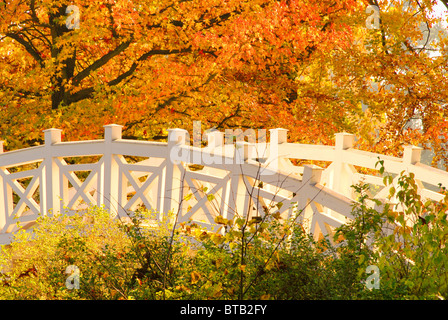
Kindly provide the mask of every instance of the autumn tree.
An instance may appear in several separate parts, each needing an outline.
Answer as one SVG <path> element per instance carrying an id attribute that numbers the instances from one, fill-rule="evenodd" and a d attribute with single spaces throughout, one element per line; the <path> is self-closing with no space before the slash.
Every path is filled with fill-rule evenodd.
<path id="1" fill-rule="evenodd" d="M 0 81 L 2 117 L 1 136 L 9 142 L 9 149 L 40 142 L 42 129 L 50 127 L 63 128 L 67 138 L 75 139 L 95 137 L 103 124 L 113 122 L 125 125 L 127 136 L 150 138 L 159 135 L 162 129 L 172 126 L 189 128 L 192 120 L 202 120 L 205 126 L 222 128 L 228 126 L 259 127 L 285 126 L 301 128 L 293 135 L 309 134 L 311 139 L 323 139 L 341 127 L 341 111 L 325 107 L 330 114 L 308 108 L 306 99 L 298 94 L 299 78 L 318 72 L 318 66 L 329 57 L 332 50 L 346 42 L 349 32 L 343 23 L 346 16 L 364 6 L 354 1 L 164 1 L 78 1 L 73 3 L 79 10 L 79 28 L 68 29 L 67 25 L 76 16 L 66 9 L 71 2 L 49 1 L 1 1 L 2 18 L 0 23 L 2 76 Z M 319 98 L 312 92 L 306 92 L 310 98 Z M 326 119 L 330 126 L 322 126 L 320 121 Z"/>
<path id="2" fill-rule="evenodd" d="M 432 13 L 437 1 L 370 1 L 369 5 L 377 8 L 377 17 L 376 26 L 368 25 L 358 30 L 355 41 L 344 51 L 336 51 L 334 58 L 334 82 L 339 89 L 338 93 L 354 103 L 363 104 L 364 109 L 368 108 L 362 118 L 366 121 L 360 121 L 360 126 L 365 134 L 360 134 L 365 145 L 370 145 L 378 152 L 399 155 L 404 144 L 414 144 L 435 151 L 434 164 L 441 160 L 447 162 L 447 111 L 446 107 L 448 95 L 445 84 L 447 79 L 447 32 L 441 25 L 441 19 Z M 369 15 L 375 16 L 372 9 Z"/>
<path id="3" fill-rule="evenodd" d="M 104 123 L 117 123 L 125 126 L 124 137 L 151 139 L 165 138 L 168 127 L 181 127 L 191 131 L 192 121 L 200 120 L 205 128 L 249 127 L 254 129 L 280 127 L 288 128 L 290 141 L 332 144 L 334 133 L 344 131 L 356 134 L 361 148 L 398 155 L 401 151 L 401 145 L 410 143 L 434 149 L 436 161 L 445 158 L 446 127 L 446 38 L 436 36 L 432 30 L 439 20 L 431 15 L 436 1 L 395 1 L 314 0 L 142 1 L 119 0 L 115 1 L 2 1 L 0 23 L 0 109 L 0 135 L 11 149 L 42 142 L 42 129 L 56 127 L 64 130 L 65 139 L 75 140 L 100 137 Z M 373 13 L 365 10 L 370 5 L 379 8 L 373 28 L 366 23 Z M 79 9 L 79 26 L 73 23 L 78 14 L 67 9 L 70 4 Z M 420 126 L 410 126 L 418 120 Z"/>

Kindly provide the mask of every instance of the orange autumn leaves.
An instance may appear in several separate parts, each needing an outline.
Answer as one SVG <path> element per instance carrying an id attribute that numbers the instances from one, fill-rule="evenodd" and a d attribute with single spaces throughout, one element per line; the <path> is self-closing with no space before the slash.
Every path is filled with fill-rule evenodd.
<path id="1" fill-rule="evenodd" d="M 268 129 L 278 127 L 288 128 L 290 141 L 332 144 L 335 132 L 347 131 L 358 135 L 363 148 L 381 148 L 396 152 L 404 142 L 418 143 L 429 139 L 415 133 L 403 134 L 401 127 L 420 111 L 426 113 L 426 133 L 439 127 L 444 115 L 443 103 L 445 92 L 436 88 L 443 88 L 445 63 L 428 59 L 421 50 L 409 53 L 400 45 L 406 37 L 418 38 L 417 25 L 427 18 L 418 15 L 406 20 L 411 13 L 391 9 L 387 1 L 381 2 L 382 18 L 381 30 L 367 30 L 365 25 L 367 1 L 338 0 L 334 1 L 299 0 L 277 1 L 262 0 L 194 1 L 74 1 L 80 10 L 80 29 L 64 30 L 66 16 L 64 9 L 69 3 L 47 1 L 12 2 L 0 20 L 0 66 L 0 137 L 6 141 L 6 149 L 15 149 L 42 142 L 41 130 L 51 127 L 63 128 L 66 140 L 101 138 L 103 124 L 114 123 L 124 125 L 124 137 L 151 139 L 172 126 L 191 130 L 193 121 L 202 121 L 204 129 L 215 127 L 221 130 L 236 127 Z M 372 78 L 381 84 L 379 92 L 368 91 Z M 408 67 L 422 71 L 414 74 L 400 72 Z M 368 114 L 362 112 L 361 102 L 369 106 Z M 392 86 L 402 87 L 395 91 L 383 90 Z M 422 4 L 430 10 L 430 3 L 423 0 Z"/>
<path id="2" fill-rule="evenodd" d="M 14 2 L 1 20 L 2 41 L 6 46 L 0 50 L 8 79 L 2 82 L 2 123 L 6 123 L 1 129 L 2 138 L 15 137 L 7 143 L 10 149 L 30 145 L 29 132 L 56 126 L 65 130 L 67 139 L 96 138 L 103 124 L 113 122 L 125 125 L 126 135 L 138 137 L 145 130 L 153 135 L 162 129 L 172 126 L 187 127 L 194 120 L 200 120 L 210 126 L 278 126 L 294 123 L 294 112 L 284 104 L 294 96 L 296 65 L 307 61 L 320 44 L 328 43 L 337 37 L 337 31 L 327 22 L 350 9 L 352 1 L 341 1 L 329 6 L 316 1 L 193 1 L 89 1 L 80 1 L 73 3 L 80 8 L 80 28 L 72 31 L 64 29 L 66 4 L 54 1 L 34 1 L 29 4 Z M 28 114 L 38 115 L 37 121 L 27 122 Z M 12 124 L 21 127 L 19 134 L 9 128 Z M 23 85 L 24 78 L 33 84 Z M 26 40 L 16 41 L 17 36 Z"/>

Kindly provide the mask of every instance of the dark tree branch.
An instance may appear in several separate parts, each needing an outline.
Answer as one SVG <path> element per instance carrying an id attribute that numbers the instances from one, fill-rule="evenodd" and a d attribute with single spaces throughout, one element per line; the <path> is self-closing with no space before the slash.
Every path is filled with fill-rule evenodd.
<path id="1" fill-rule="evenodd" d="M 10 93 L 19 98 L 33 98 L 42 97 L 45 95 L 39 92 L 35 92 L 12 87 L 2 84 L 4 85 L 0 85 L 0 90 L 4 92 L 6 92 L 8 89 L 8 94 Z"/>
<path id="2" fill-rule="evenodd" d="M 238 104 L 238 106 L 235 111 L 230 115 L 225 117 L 217 124 L 216 129 L 218 129 L 222 128 L 225 123 L 226 122 L 232 118 L 237 117 L 239 112 L 241 108 L 241 105 Z"/>
<path id="3" fill-rule="evenodd" d="M 129 77 L 134 73 L 138 66 L 138 62 L 144 61 L 150 57 L 156 55 L 166 55 L 183 53 L 192 52 L 191 48 L 184 48 L 186 49 L 172 50 L 162 50 L 158 49 L 149 51 L 138 58 L 136 62 L 134 62 L 128 70 L 106 84 L 109 86 L 114 86 L 120 83 L 125 79 Z M 81 90 L 71 95 L 67 100 L 68 103 L 72 103 L 80 101 L 91 97 L 94 92 L 94 87 L 90 87 Z"/>
<path id="4" fill-rule="evenodd" d="M 150 114 L 149 117 L 153 116 L 158 112 L 169 105 L 173 102 L 181 98 L 184 98 L 189 96 L 185 93 L 181 93 L 177 95 L 174 95 L 170 97 L 164 101 L 159 103 L 153 113 Z M 217 75 L 218 74 L 213 73 L 209 75 L 209 76 L 205 82 L 191 90 L 190 92 L 194 92 L 197 91 L 211 82 Z M 142 122 L 146 119 L 142 118 L 140 119 L 126 123 L 126 127 L 129 128 L 133 127 L 134 125 L 142 123 Z M 189 115 L 185 113 L 176 111 L 178 112 L 176 113 L 182 113 L 186 115 Z M 160 139 L 163 139 L 165 137 L 159 136 Z"/>
<path id="5" fill-rule="evenodd" d="M 21 34 L 13 33 L 7 33 L 6 36 L 16 41 L 21 44 L 30 55 L 39 63 L 42 68 L 44 67 L 44 62 L 42 58 L 39 53 L 32 44 L 25 40 Z"/>
<path id="6" fill-rule="evenodd" d="M 51 26 L 47 24 L 45 24 L 40 22 L 37 16 L 35 5 L 36 0 L 32 0 L 31 2 L 30 0 L 30 7 L 31 11 L 30 15 L 33 22 L 35 26 L 40 26 L 48 28 Z"/>

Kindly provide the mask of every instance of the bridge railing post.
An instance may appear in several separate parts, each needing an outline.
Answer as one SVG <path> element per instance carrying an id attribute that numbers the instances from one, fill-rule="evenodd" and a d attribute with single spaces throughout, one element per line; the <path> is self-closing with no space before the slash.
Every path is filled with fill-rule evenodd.
<path id="1" fill-rule="evenodd" d="M 423 148 L 411 145 L 406 145 L 404 146 L 403 159 L 403 163 L 409 165 L 414 164 L 420 162 L 421 159 L 421 155 Z"/>
<path id="2" fill-rule="evenodd" d="M 315 185 L 316 183 L 320 183 L 321 179 L 322 173 L 324 169 L 316 165 L 304 165 L 304 168 L 302 181 L 307 184 L 310 185 Z"/>
<path id="3" fill-rule="evenodd" d="M 224 133 L 217 130 L 213 130 L 215 131 L 208 132 L 206 133 L 208 145 L 209 148 L 213 150 L 216 148 L 222 147 L 223 146 L 224 138 Z"/>
<path id="4" fill-rule="evenodd" d="M 304 169 L 302 179 L 302 183 L 303 185 L 300 190 L 300 196 L 298 202 L 298 207 L 300 216 L 298 220 L 303 224 L 305 228 L 309 233 L 313 233 L 315 228 L 316 221 L 311 203 L 311 202 L 315 195 L 310 186 L 313 186 L 317 183 L 321 182 L 322 173 L 324 169 L 316 165 L 304 165 Z"/>
<path id="5" fill-rule="evenodd" d="M 243 164 L 249 157 L 249 143 L 244 141 L 237 141 L 235 142 L 234 157 L 234 163 L 237 164 Z"/>
<path id="6" fill-rule="evenodd" d="M 121 190 L 121 195 L 120 192 L 119 183 L 120 179 L 119 178 L 120 170 L 119 165 L 114 158 L 114 156 L 112 145 L 113 142 L 122 138 L 122 126 L 114 124 L 104 125 L 104 144 L 103 165 L 104 170 L 103 177 L 98 176 L 98 179 L 102 178 L 103 186 L 100 191 L 100 204 L 103 204 L 108 211 L 113 215 L 121 213 L 120 205 L 123 203 L 123 195 L 125 194 L 125 190 Z"/>
<path id="7" fill-rule="evenodd" d="M 223 151 L 224 145 L 223 146 L 224 138 L 224 133 L 216 130 L 206 133 L 208 143 L 207 146 L 207 152 L 202 155 L 202 161 L 206 164 L 222 164 L 223 160 L 222 156 L 224 155 Z M 209 154 L 213 152 L 215 154 Z"/>
<path id="8" fill-rule="evenodd" d="M 262 175 L 267 175 L 271 174 L 279 169 L 282 156 L 279 151 L 279 145 L 282 144 L 287 143 L 287 134 L 288 130 L 283 128 L 278 128 L 274 129 L 269 129 L 270 133 L 269 154 L 267 160 L 266 159 L 267 167 L 271 170 L 266 170 L 261 172 Z"/>
<path id="9" fill-rule="evenodd" d="M 176 128 L 168 130 L 168 148 L 164 179 L 164 190 L 161 190 L 162 204 L 162 208 L 160 214 L 167 214 L 171 210 L 175 215 L 180 204 L 181 200 L 183 185 L 181 169 L 178 167 L 182 161 L 186 162 L 190 162 L 191 153 L 186 151 L 183 147 L 187 145 L 188 130 Z"/>
<path id="10" fill-rule="evenodd" d="M 51 209 L 53 214 L 56 214 L 62 212 L 62 198 L 60 182 L 60 171 L 58 165 L 54 160 L 53 145 L 61 142 L 61 137 L 62 129 L 49 128 L 51 129 L 43 130 L 44 134 L 44 161 L 43 159 L 44 166 L 40 188 L 41 206 L 42 214 L 47 215 Z"/>
<path id="11" fill-rule="evenodd" d="M 333 182 L 330 187 L 334 190 L 346 196 L 350 196 L 352 192 L 352 176 L 353 172 L 347 167 L 344 161 L 344 154 L 345 150 L 352 148 L 354 144 L 354 140 L 355 136 L 351 134 L 343 132 L 344 133 L 335 133 L 335 153 L 333 165 Z"/>

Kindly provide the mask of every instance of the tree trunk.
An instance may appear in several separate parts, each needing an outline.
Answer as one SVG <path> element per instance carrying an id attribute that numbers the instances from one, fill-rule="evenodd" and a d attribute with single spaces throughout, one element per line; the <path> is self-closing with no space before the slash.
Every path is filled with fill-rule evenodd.
<path id="1" fill-rule="evenodd" d="M 67 92 L 65 87 L 69 79 L 73 78 L 76 61 L 76 49 L 69 44 L 59 47 L 56 46 L 58 39 L 68 32 L 72 32 L 65 26 L 65 20 L 67 4 L 59 4 L 55 13 L 50 13 L 49 19 L 51 28 L 52 46 L 51 55 L 54 60 L 55 58 L 56 70 L 51 79 L 53 90 L 51 97 L 52 109 L 57 109 L 62 104 L 66 104 L 68 92 Z M 68 58 L 61 60 L 61 53 L 66 54 L 67 50 L 72 51 Z"/>

